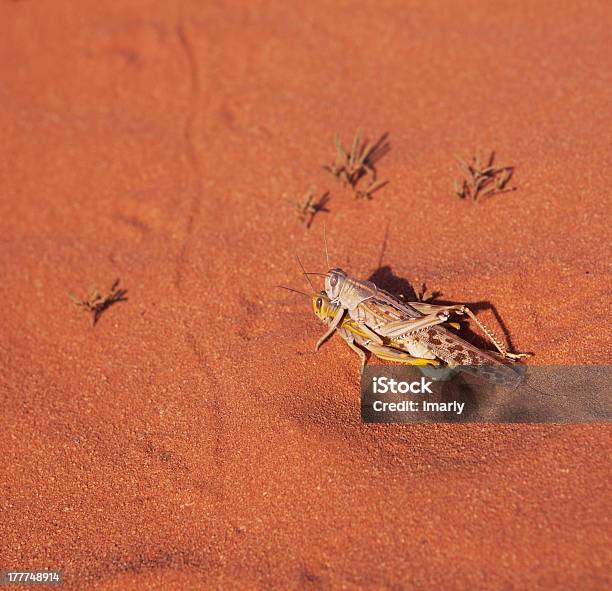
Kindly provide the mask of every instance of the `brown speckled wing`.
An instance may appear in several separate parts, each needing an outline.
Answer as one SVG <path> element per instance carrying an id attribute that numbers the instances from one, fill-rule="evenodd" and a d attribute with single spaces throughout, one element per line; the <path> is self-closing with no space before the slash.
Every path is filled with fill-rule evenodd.
<path id="1" fill-rule="evenodd" d="M 466 366 L 462 370 L 498 384 L 513 387 L 518 386 L 522 380 L 521 374 L 511 366 L 502 362 L 492 354 L 479 349 L 441 326 L 434 326 L 414 334 L 414 339 L 424 344 L 441 360 L 452 366 Z"/>

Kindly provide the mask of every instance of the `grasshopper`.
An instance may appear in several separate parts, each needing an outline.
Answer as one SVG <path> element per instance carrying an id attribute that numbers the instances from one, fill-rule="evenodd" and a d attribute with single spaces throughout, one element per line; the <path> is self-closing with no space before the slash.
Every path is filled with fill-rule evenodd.
<path id="1" fill-rule="evenodd" d="M 361 281 L 350 277 L 341 268 L 331 268 L 325 276 L 325 293 L 329 299 L 333 317 L 328 323 L 328 329 L 315 345 L 315 351 L 330 337 L 347 316 L 356 323 L 367 339 L 377 345 L 384 345 L 384 339 L 390 339 L 414 357 L 425 359 L 439 359 L 452 367 L 467 366 L 464 370 L 481 375 L 494 382 L 508 385 L 516 384 L 520 375 L 501 360 L 516 360 L 527 355 L 509 353 L 492 330 L 487 327 L 464 304 L 438 305 L 421 302 L 406 303 L 376 286 L 372 281 Z M 497 349 L 499 355 L 481 350 L 449 331 L 441 325 L 448 322 L 452 314 L 469 316 L 481 329 Z"/>
<path id="2" fill-rule="evenodd" d="M 490 353 L 482 351 L 441 326 L 398 337 L 385 337 L 382 344 L 372 342 L 361 324 L 346 315 L 337 329 L 340 335 L 360 357 L 362 370 L 366 361 L 365 348 L 380 359 L 416 366 L 439 365 L 441 360 L 451 368 L 457 368 L 480 377 L 484 376 L 492 382 L 509 385 L 517 383 L 520 377 L 512 368 L 504 364 Z M 324 291 L 318 296 L 312 295 L 313 312 L 330 326 L 337 313 L 339 305 L 333 303 Z M 397 301 L 395 302 L 426 314 L 433 308 L 439 307 L 425 302 L 411 302 L 407 304 Z M 455 328 L 460 326 L 455 323 L 447 323 Z"/>
<path id="3" fill-rule="evenodd" d="M 433 358 L 424 358 L 416 357 L 408 352 L 407 340 L 392 338 L 383 338 L 369 330 L 368 327 L 355 321 L 346 314 L 335 328 L 349 347 L 360 356 L 362 370 L 366 362 L 366 355 L 364 348 L 380 359 L 398 362 L 405 365 L 430 366 L 440 366 L 440 362 Z M 325 291 L 317 292 L 314 287 L 299 258 L 295 257 L 311 289 L 310 295 L 299 290 L 284 286 L 278 287 L 310 298 L 313 311 L 317 317 L 330 326 L 336 317 L 339 309 L 339 304 L 333 304 Z M 414 302 L 414 306 L 419 307 L 422 303 Z M 454 325 L 457 329 L 460 325 Z"/>
<path id="4" fill-rule="evenodd" d="M 354 320 L 349 314 L 345 314 L 335 330 L 347 344 L 360 358 L 362 371 L 366 363 L 366 350 L 380 359 L 413 366 L 440 366 L 443 362 L 451 371 L 455 368 L 481 377 L 485 377 L 491 381 L 508 385 L 516 383 L 520 376 L 490 353 L 482 351 L 440 326 L 435 327 L 436 332 L 434 336 L 428 331 L 424 334 L 419 331 L 398 337 L 382 337 L 375 333 L 373 338 L 368 327 Z M 310 297 L 313 311 L 317 317 L 330 326 L 336 318 L 340 305 L 332 302 L 325 291 L 309 294 L 288 287 L 280 286 L 286 289 Z M 413 302 L 405 303 L 395 299 L 395 304 L 409 307 L 425 315 L 435 308 L 442 307 L 423 302 Z M 468 366 L 460 354 L 463 350 L 469 358 Z M 458 329 L 460 324 L 448 322 L 449 326 Z M 388 297 L 396 299 L 386 292 L 381 292 Z"/>

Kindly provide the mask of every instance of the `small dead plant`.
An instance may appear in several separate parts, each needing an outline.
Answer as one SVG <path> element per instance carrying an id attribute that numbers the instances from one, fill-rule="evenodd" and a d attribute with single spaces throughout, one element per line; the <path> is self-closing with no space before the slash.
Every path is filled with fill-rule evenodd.
<path id="1" fill-rule="evenodd" d="M 350 151 L 345 149 L 337 134 L 335 138 L 336 157 L 333 163 L 329 165 L 324 165 L 324 169 L 333 176 L 342 184 L 351 188 L 356 198 L 362 198 L 371 199 L 374 193 L 383 187 L 389 181 L 378 181 L 376 165 L 379 160 L 389 152 L 390 146 L 387 140 L 388 134 L 384 134 L 377 142 L 373 143 L 366 139 L 362 140 L 362 131 L 358 130 L 353 140 Z"/>
<path id="2" fill-rule="evenodd" d="M 75 304 L 75 305 L 91 315 L 92 321 L 92 327 L 96 324 L 103 312 L 113 305 L 119 302 L 126 301 L 127 289 L 119 289 L 120 280 L 118 278 L 113 284 L 108 292 L 102 293 L 98 290 L 95 284 L 92 284 L 85 299 L 81 299 L 70 292 L 69 296 Z"/>
<path id="3" fill-rule="evenodd" d="M 313 189 L 309 189 L 302 197 L 294 200 L 288 200 L 293 206 L 298 218 L 301 223 L 305 224 L 306 228 L 309 229 L 315 217 L 319 213 L 329 213 L 329 209 L 326 206 L 330 199 L 330 193 L 326 192 L 318 198 L 317 195 Z"/>
<path id="4" fill-rule="evenodd" d="M 459 168 L 463 174 L 463 179 L 454 181 L 454 192 L 459 198 L 475 201 L 481 198 L 507 192 L 514 191 L 516 187 L 509 188 L 508 185 L 513 175 L 514 168 L 510 166 L 496 168 L 494 164 L 495 154 L 493 150 L 486 161 L 482 159 L 480 148 L 469 161 L 457 158 Z"/>

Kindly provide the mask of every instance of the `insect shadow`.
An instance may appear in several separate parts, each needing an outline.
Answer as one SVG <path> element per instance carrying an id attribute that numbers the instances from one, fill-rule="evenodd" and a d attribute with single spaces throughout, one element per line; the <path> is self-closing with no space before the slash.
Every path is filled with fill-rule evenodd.
<path id="1" fill-rule="evenodd" d="M 385 265 L 378 268 L 367 278 L 379 287 L 406 302 L 422 300 L 427 291 L 427 287 L 424 283 L 418 293 L 412 283 L 405 279 L 394 274 L 390 266 Z M 493 304 L 487 301 L 471 302 L 460 302 L 438 299 L 442 292 L 434 291 L 424 301 L 438 305 L 449 305 L 459 303 L 464 304 L 474 312 L 487 309 L 492 312 L 503 334 L 509 350 L 513 350 L 513 344 L 507 327 L 496 308 Z M 460 335 L 473 345 L 485 350 L 491 350 L 491 343 L 483 336 L 466 327 L 462 327 Z M 453 320 L 457 319 L 456 315 Z"/>
<path id="2" fill-rule="evenodd" d="M 462 414 L 460 415 L 453 411 L 449 411 L 445 413 L 439 413 L 444 422 L 469 422 L 481 413 L 481 408 L 484 404 L 482 392 L 478 392 L 473 384 L 468 384 L 460 373 L 454 377 L 452 381 L 445 383 L 440 395 L 440 402 L 451 403 L 456 401 L 464 403 Z M 488 391 L 492 390 L 489 386 Z"/>

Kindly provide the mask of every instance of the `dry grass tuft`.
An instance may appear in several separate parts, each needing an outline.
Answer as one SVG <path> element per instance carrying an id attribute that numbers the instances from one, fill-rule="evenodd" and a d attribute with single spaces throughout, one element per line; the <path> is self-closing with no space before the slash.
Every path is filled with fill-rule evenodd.
<path id="1" fill-rule="evenodd" d="M 388 134 L 384 134 L 377 142 L 373 143 L 366 139 L 362 140 L 362 131 L 358 130 L 353 140 L 350 151 L 347 151 L 336 134 L 335 142 L 337 151 L 335 161 L 329 165 L 324 165 L 324 169 L 345 186 L 350 186 L 356 198 L 371 199 L 374 193 L 383 187 L 389 181 L 378 181 L 376 165 L 379 160 L 389 152 L 390 146 L 387 140 Z"/>
<path id="2" fill-rule="evenodd" d="M 469 162 L 457 157 L 458 164 L 464 178 L 459 181 L 454 180 L 454 191 L 457 196 L 463 199 L 468 199 L 475 201 L 481 198 L 516 190 L 516 187 L 508 188 L 508 184 L 513 176 L 514 168 L 510 166 L 498 168 L 494 167 L 495 153 L 493 150 L 486 161 L 482 160 L 480 148 L 478 149 L 474 157 L 471 158 Z"/>
<path id="3" fill-rule="evenodd" d="M 309 229 L 315 217 L 319 213 L 330 213 L 326 206 L 330 199 L 330 192 L 325 192 L 324 194 L 317 198 L 315 191 L 313 189 L 309 189 L 301 199 L 292 200 L 288 200 L 293 206 L 296 212 L 298 218 L 301 223 L 305 224 L 307 229 Z"/>
<path id="4" fill-rule="evenodd" d="M 120 280 L 118 278 L 113 284 L 108 292 L 102 294 L 93 283 L 85 300 L 80 299 L 73 294 L 69 294 L 75 305 L 91 315 L 92 319 L 92 327 L 96 324 L 103 312 L 113 305 L 119 302 L 126 301 L 127 289 L 119 289 Z"/>

